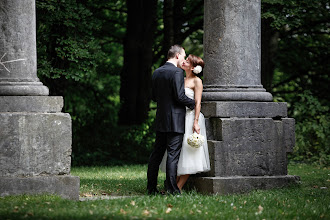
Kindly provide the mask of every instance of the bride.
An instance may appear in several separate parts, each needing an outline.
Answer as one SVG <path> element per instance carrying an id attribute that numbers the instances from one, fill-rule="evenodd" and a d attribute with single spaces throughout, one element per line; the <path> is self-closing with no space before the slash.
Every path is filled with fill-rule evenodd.
<path id="1" fill-rule="evenodd" d="M 188 179 L 190 174 L 194 174 L 202 172 L 210 171 L 210 165 L 206 135 L 205 122 L 204 115 L 200 112 L 201 108 L 201 102 L 203 87 L 202 80 L 197 76 L 202 70 L 204 66 L 204 62 L 201 58 L 191 54 L 187 58 L 183 63 L 182 66 L 186 73 L 185 82 L 185 92 L 186 96 L 190 98 L 195 100 L 196 105 L 194 110 L 186 109 L 185 128 L 185 133 L 183 139 L 182 147 L 178 164 L 177 173 L 177 184 L 180 191 Z M 199 134 L 203 135 L 205 138 L 204 144 L 198 148 L 194 148 L 188 145 L 187 139 L 194 131 Z M 160 167 L 163 172 L 166 172 L 166 157 L 167 153 L 166 151 L 161 164 Z"/>

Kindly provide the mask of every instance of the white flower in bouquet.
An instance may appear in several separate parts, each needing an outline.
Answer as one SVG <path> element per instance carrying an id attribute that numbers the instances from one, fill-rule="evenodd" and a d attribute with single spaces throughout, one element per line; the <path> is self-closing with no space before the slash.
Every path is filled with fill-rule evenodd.
<path id="1" fill-rule="evenodd" d="M 187 139 L 187 143 L 192 147 L 194 148 L 198 148 L 203 145 L 203 144 L 205 140 L 204 136 L 201 135 L 194 132 L 194 133 L 190 135 Z"/>
<path id="2" fill-rule="evenodd" d="M 199 74 L 202 70 L 202 67 L 200 65 L 196 65 L 198 66 L 194 67 L 193 71 L 195 74 Z"/>

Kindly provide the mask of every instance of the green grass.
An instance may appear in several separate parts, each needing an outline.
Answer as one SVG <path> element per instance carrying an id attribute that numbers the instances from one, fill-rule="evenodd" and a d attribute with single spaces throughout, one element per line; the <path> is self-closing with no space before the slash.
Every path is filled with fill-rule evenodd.
<path id="1" fill-rule="evenodd" d="M 105 167 L 85 167 L 73 168 L 72 175 L 79 176 L 81 181 L 80 184 L 80 196 L 85 197 L 94 196 L 109 195 L 113 196 L 124 195 L 144 195 L 146 192 L 146 181 L 147 177 L 146 172 L 146 166 L 138 165 L 133 166 L 127 166 Z M 165 179 L 165 175 L 161 172 L 158 179 Z"/>
<path id="2" fill-rule="evenodd" d="M 133 197 L 117 199 L 86 201 L 73 201 L 62 199 L 56 196 L 45 195 L 37 196 L 11 196 L 0 198 L 0 219 L 148 219 L 269 219 L 330 219 L 330 192 L 330 168 L 324 168 L 303 164 L 289 164 L 289 174 L 301 176 L 301 184 L 287 188 L 264 191 L 260 190 L 254 191 L 247 194 L 225 196 L 213 195 L 202 195 L 193 191 L 185 191 L 181 197 L 169 196 L 146 196 L 146 166 L 100 167 L 81 167 L 72 169 L 72 174 L 81 177 L 81 185 L 80 194 L 85 197 L 105 195 L 117 196 L 121 195 Z M 162 173 L 159 178 L 159 184 L 163 181 L 165 177 Z"/>

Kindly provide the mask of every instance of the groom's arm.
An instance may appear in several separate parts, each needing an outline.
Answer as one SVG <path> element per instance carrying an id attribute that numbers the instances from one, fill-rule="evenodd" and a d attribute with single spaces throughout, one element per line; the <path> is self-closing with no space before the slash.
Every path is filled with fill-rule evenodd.
<path id="1" fill-rule="evenodd" d="M 175 99 L 180 103 L 184 105 L 193 110 L 195 107 L 195 102 L 194 100 L 189 98 L 185 95 L 184 86 L 184 82 L 183 73 L 179 71 L 177 71 L 174 75 L 173 81 L 174 95 Z"/>
<path id="2" fill-rule="evenodd" d="M 155 83 L 156 85 L 155 78 L 155 72 L 152 77 L 152 90 L 151 88 L 152 92 L 151 90 L 152 94 L 151 99 L 155 102 L 157 102 L 156 95 L 156 90 L 155 86 L 156 88 Z"/>

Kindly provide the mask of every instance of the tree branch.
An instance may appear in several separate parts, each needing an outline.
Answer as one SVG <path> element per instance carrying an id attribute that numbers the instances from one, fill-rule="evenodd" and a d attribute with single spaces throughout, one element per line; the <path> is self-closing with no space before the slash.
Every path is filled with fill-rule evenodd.
<path id="1" fill-rule="evenodd" d="M 296 74 L 292 76 L 287 79 L 276 84 L 271 87 L 274 88 L 275 88 L 280 86 L 293 80 L 300 77 L 302 75 L 300 74 Z"/>

